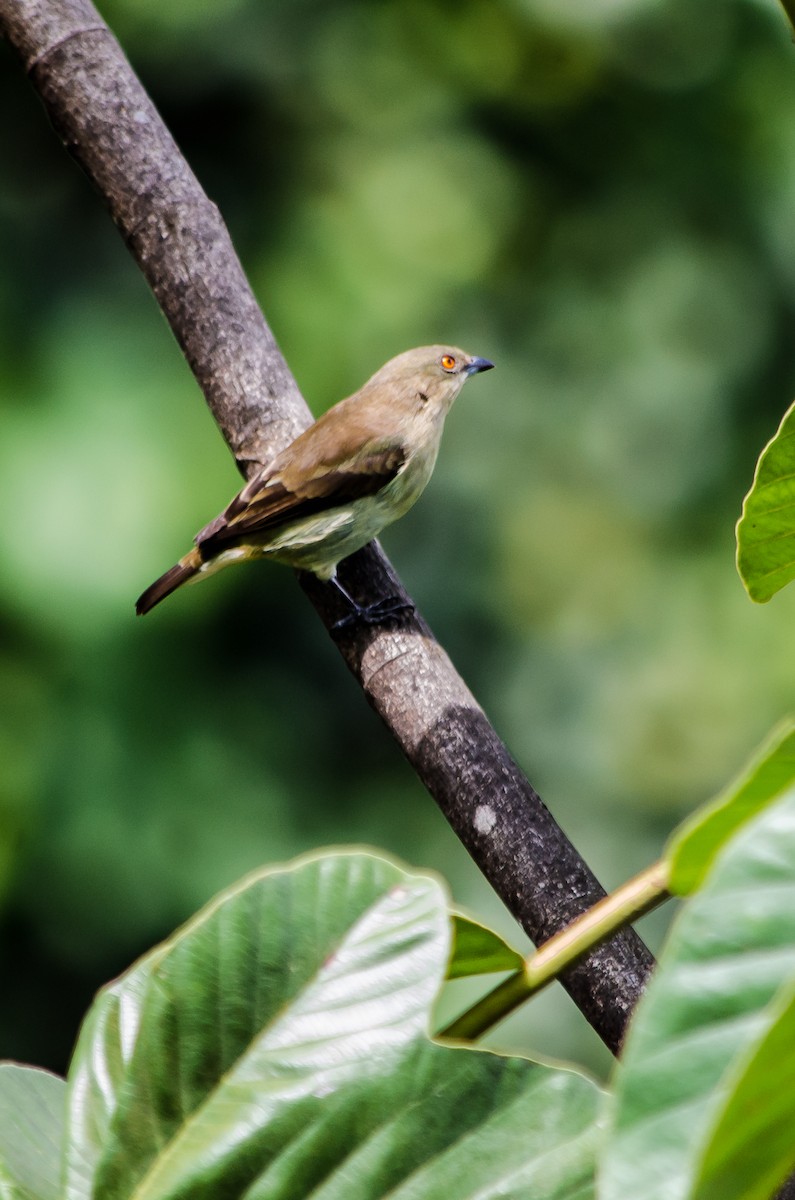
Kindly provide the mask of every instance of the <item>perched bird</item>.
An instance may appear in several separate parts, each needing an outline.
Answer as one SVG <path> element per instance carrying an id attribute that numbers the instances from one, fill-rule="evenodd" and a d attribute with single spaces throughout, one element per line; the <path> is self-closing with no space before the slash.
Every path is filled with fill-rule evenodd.
<path id="1" fill-rule="evenodd" d="M 197 580 L 233 563 L 262 557 L 314 573 L 321 580 L 331 582 L 345 598 L 350 612 L 338 625 L 358 620 L 375 623 L 403 606 L 386 600 L 367 607 L 359 605 L 336 578 L 337 563 L 376 537 L 383 528 L 407 512 L 427 485 L 436 461 L 445 417 L 466 380 L 473 374 L 491 369 L 494 364 L 483 358 L 470 356 L 458 348 L 436 345 L 409 350 L 388 361 L 357 392 L 335 405 L 251 478 L 225 510 L 195 536 L 195 547 L 138 598 L 136 612 L 143 615 L 184 583 Z"/>

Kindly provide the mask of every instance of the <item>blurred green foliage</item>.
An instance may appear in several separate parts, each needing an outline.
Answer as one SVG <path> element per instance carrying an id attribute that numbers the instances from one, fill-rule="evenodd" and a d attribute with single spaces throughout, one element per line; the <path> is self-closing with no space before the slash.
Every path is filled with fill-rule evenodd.
<path id="1" fill-rule="evenodd" d="M 220 204 L 262 305 L 315 412 L 355 389 L 386 358 L 412 345 L 447 339 L 494 360 L 500 369 L 464 394 L 450 420 L 436 476 L 421 504 L 383 539 L 411 591 L 530 777 L 606 884 L 615 885 L 656 856 L 672 823 L 723 783 L 792 700 L 793 594 L 760 611 L 748 602 L 734 570 L 733 527 L 758 454 L 788 403 L 795 374 L 795 55 L 783 14 L 763 0 L 201 0 L 105 0 L 105 14 L 211 196 Z M 58 144 L 18 63 L 0 46 L 0 558 L 0 1054 L 61 1068 L 93 990 L 217 891 L 251 868 L 325 843 L 372 842 L 448 876 L 458 901 L 517 936 L 344 670 L 288 571 L 256 565 L 179 594 L 143 622 L 133 618 L 133 600 L 240 486 L 231 461 L 146 287 L 90 188 Z M 501 1031 L 501 1044 L 534 1045 L 597 1062 L 594 1043 L 558 989 Z"/>

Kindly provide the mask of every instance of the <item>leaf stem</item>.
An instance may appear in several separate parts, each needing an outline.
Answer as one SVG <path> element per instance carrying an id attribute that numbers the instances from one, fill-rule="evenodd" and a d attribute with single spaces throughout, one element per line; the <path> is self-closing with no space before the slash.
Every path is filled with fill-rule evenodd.
<path id="1" fill-rule="evenodd" d="M 447 1039 L 474 1040 L 497 1024 L 528 998 L 540 991 L 577 960 L 621 929 L 652 910 L 669 898 L 669 866 L 661 859 L 599 902 L 559 933 L 551 938 L 537 951 L 526 959 L 523 968 L 510 976 L 436 1035 Z"/>

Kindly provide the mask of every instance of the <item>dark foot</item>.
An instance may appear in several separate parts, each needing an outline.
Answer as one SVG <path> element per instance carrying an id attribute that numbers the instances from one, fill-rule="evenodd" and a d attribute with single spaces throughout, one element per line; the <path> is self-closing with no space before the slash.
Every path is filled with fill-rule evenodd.
<path id="1" fill-rule="evenodd" d="M 404 612 L 414 612 L 414 605 L 395 596 L 385 598 L 367 606 L 354 604 L 350 612 L 335 622 L 330 628 L 333 633 L 359 623 L 370 625 L 378 625 L 386 622 L 392 617 Z"/>

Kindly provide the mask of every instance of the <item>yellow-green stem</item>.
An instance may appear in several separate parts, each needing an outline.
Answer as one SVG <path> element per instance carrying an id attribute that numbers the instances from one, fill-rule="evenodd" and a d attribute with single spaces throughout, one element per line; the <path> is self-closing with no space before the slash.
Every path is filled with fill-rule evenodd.
<path id="1" fill-rule="evenodd" d="M 437 1036 L 454 1039 L 473 1040 L 494 1026 L 523 1002 L 546 986 L 581 957 L 624 927 L 656 907 L 669 897 L 668 887 L 669 871 L 666 863 L 660 860 L 598 903 L 547 942 L 526 960 L 522 969 L 509 977 L 440 1032 Z"/>

